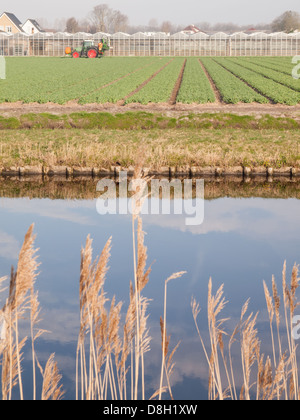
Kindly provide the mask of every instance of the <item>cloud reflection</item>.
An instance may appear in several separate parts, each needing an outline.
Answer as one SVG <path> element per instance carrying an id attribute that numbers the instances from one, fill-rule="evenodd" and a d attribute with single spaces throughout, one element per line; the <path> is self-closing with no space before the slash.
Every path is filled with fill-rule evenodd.
<path id="1" fill-rule="evenodd" d="M 10 259 L 15 260 L 18 258 L 18 254 L 21 246 L 18 240 L 13 236 L 7 233 L 0 230 L 0 257 L 10 260 Z"/>

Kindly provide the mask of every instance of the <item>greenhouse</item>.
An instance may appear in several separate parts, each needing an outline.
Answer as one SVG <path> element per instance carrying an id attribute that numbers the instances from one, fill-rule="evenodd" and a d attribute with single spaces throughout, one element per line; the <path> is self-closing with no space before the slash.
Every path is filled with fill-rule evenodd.
<path id="1" fill-rule="evenodd" d="M 72 34 L 60 32 L 58 33 L 38 33 L 33 35 L 0 33 L 0 55 L 7 56 L 64 56 L 66 47 L 76 48 L 80 46 L 84 40 L 93 40 L 97 43 L 104 38 L 109 42 L 110 49 L 106 54 L 112 56 L 229 56 L 291 56 L 300 55 L 300 33 L 287 34 L 281 33 L 266 34 L 262 32 L 250 34 L 239 32 L 231 35 L 221 32 L 209 35 L 200 32 L 193 35 L 187 35 L 181 32 L 169 36 L 160 32 L 150 35 L 141 32 L 131 35 L 120 32 L 112 35 L 103 33 L 90 34 L 86 33 L 80 33 Z"/>

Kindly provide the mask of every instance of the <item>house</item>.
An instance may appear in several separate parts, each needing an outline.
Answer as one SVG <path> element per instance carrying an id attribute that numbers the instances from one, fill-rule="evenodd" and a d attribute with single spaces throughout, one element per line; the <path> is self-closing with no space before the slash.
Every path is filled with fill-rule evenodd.
<path id="1" fill-rule="evenodd" d="M 13 13 L 4 12 L 0 17 L 0 32 L 2 31 L 9 34 L 25 33 L 31 35 L 38 33 L 44 32 L 36 20 L 32 19 L 28 19 L 23 25 L 20 21 Z"/>
<path id="2" fill-rule="evenodd" d="M 0 16 L 0 31 L 7 32 L 5 33 L 12 34 L 23 33 L 22 24 L 19 20 L 14 14 L 5 12 Z"/>
<path id="3" fill-rule="evenodd" d="M 189 25 L 189 26 L 182 30 L 181 33 L 185 34 L 186 35 L 193 35 L 197 33 L 205 33 L 202 31 L 194 25 Z"/>
<path id="4" fill-rule="evenodd" d="M 40 33 L 44 32 L 36 20 L 32 19 L 28 19 L 22 26 L 23 31 L 29 35 Z"/>

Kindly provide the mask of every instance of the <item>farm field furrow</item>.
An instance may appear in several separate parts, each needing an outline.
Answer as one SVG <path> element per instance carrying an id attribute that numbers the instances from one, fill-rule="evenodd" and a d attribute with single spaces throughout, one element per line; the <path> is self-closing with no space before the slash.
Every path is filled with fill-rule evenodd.
<path id="1" fill-rule="evenodd" d="M 208 79 L 199 62 L 199 58 L 194 57 L 187 60 L 182 82 L 177 98 L 177 102 L 189 104 L 196 103 L 202 103 L 215 102 L 215 96 Z"/>
<path id="2" fill-rule="evenodd" d="M 300 93 L 290 89 L 278 83 L 259 74 L 252 70 L 246 68 L 228 59 L 220 58 L 216 58 L 215 61 L 227 69 L 250 85 L 257 90 L 262 94 L 269 98 L 275 103 L 290 105 L 295 105 L 300 102 Z"/>
<path id="3" fill-rule="evenodd" d="M 220 64 L 216 62 L 211 58 L 201 58 L 201 61 L 214 82 L 222 97 L 222 100 L 226 103 L 230 103 L 234 104 L 239 102 L 252 103 L 250 102 L 268 103 L 268 100 L 245 84 L 245 83 L 235 76 L 229 71 L 223 68 Z"/>

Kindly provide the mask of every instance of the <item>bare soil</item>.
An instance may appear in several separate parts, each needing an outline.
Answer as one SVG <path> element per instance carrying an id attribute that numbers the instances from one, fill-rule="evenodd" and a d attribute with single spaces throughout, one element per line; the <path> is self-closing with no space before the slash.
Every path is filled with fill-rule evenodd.
<path id="1" fill-rule="evenodd" d="M 75 101 L 71 101 L 64 105 L 60 105 L 53 103 L 41 104 L 35 103 L 25 104 L 21 102 L 9 103 L 4 103 L 0 104 L 0 115 L 4 117 L 17 117 L 24 114 L 31 113 L 51 113 L 56 115 L 69 114 L 76 112 L 108 112 L 113 114 L 124 113 L 130 111 L 160 112 L 168 116 L 177 116 L 182 114 L 191 113 L 199 114 L 204 113 L 231 113 L 239 115 L 255 115 L 260 116 L 266 114 L 278 117 L 288 117 L 300 119 L 300 104 L 293 106 L 289 106 L 276 104 L 256 104 L 258 103 L 246 104 L 242 103 L 233 105 L 220 103 L 208 104 L 193 104 L 189 105 L 176 103 L 174 106 L 167 103 L 153 104 L 143 105 L 135 103 L 123 105 L 109 104 L 90 104 L 80 105 Z"/>

